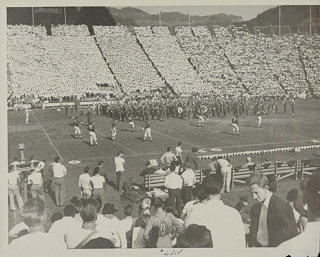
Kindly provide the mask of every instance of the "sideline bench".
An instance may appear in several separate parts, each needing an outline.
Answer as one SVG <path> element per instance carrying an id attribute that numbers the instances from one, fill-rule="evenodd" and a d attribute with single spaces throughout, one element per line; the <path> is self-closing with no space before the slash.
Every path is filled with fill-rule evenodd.
<path id="1" fill-rule="evenodd" d="M 144 176 L 144 187 L 149 191 L 153 188 L 160 188 L 165 186 L 165 181 L 166 173 L 162 174 L 148 174 Z M 196 170 L 194 171 L 196 179 L 196 183 L 202 183 L 202 182 L 205 177 L 202 170 Z"/>

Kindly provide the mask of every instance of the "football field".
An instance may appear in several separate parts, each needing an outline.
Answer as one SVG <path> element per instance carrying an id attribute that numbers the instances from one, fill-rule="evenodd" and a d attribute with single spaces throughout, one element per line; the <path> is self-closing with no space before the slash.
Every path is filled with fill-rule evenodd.
<path id="1" fill-rule="evenodd" d="M 74 133 L 72 113 L 65 115 L 65 110 L 49 109 L 45 110 L 35 109 L 30 112 L 29 124 L 25 124 L 25 115 L 23 111 L 13 112 L 8 112 L 8 162 L 12 161 L 13 157 L 18 156 L 18 143 L 25 143 L 25 155 L 27 160 L 33 155 L 36 160 L 47 160 L 47 165 L 53 162 L 54 157 L 60 156 L 68 171 L 67 180 L 67 204 L 73 196 L 80 197 L 77 179 L 87 165 L 92 171 L 97 165 L 98 161 L 102 160 L 110 180 L 115 182 L 115 168 L 114 161 L 117 151 L 122 150 L 126 161 L 125 170 L 125 180 L 130 177 L 134 178 L 136 183 L 141 183 L 144 179 L 138 175 L 145 166 L 148 159 L 155 159 L 159 162 L 168 145 L 175 149 L 179 141 L 182 141 L 183 157 L 194 147 L 200 148 L 199 155 L 219 153 L 228 153 L 253 150 L 263 150 L 284 147 L 320 145 L 320 100 L 301 100 L 296 102 L 295 115 L 291 115 L 291 108 L 288 108 L 288 114 L 283 113 L 282 105 L 279 101 L 279 116 L 272 113 L 263 117 L 262 128 L 257 128 L 257 119 L 254 115 L 240 117 L 240 136 L 232 135 L 231 116 L 224 118 L 210 117 L 206 119 L 204 127 L 198 127 L 198 119 L 188 120 L 174 118 L 158 121 L 151 120 L 151 125 L 153 141 L 142 141 L 144 121 L 134 120 L 136 128 L 134 132 L 130 132 L 130 125 L 126 122 L 118 121 L 116 141 L 111 141 L 111 127 L 112 119 L 98 115 L 92 115 L 91 119 L 95 124 L 99 146 L 90 146 L 89 133 L 87 129 L 87 116 L 83 115 L 83 122 L 80 126 L 83 139 L 74 138 Z M 315 149 L 298 153 L 276 153 L 263 156 L 257 155 L 252 157 L 254 162 L 260 163 L 261 159 L 267 158 L 271 160 L 288 160 L 300 158 L 316 158 L 320 156 L 320 149 Z M 230 205 L 235 205 L 239 195 L 250 195 L 249 189 L 238 184 L 231 193 L 223 196 L 226 203 Z M 119 216 L 123 218 L 120 196 L 110 185 L 106 186 L 104 202 L 114 202 L 119 210 Z M 298 188 L 299 181 L 290 178 L 279 182 L 279 194 L 283 199 L 288 191 L 293 187 Z M 51 214 L 57 211 L 63 211 L 55 207 L 50 196 L 46 195 L 47 204 Z M 230 159 L 234 165 L 245 165 L 245 156 L 238 156 Z M 13 220 L 19 219 L 19 212 L 9 214 L 9 228 Z M 207 168 L 209 160 L 199 160 L 200 168 Z M 78 160 L 78 164 L 71 163 Z"/>

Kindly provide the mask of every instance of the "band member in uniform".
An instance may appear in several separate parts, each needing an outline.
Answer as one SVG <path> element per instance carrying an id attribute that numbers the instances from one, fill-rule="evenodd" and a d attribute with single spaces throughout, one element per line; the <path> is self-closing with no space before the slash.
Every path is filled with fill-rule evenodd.
<path id="1" fill-rule="evenodd" d="M 258 128 L 261 128 L 262 118 L 262 113 L 263 112 L 259 111 L 257 113 L 258 124 Z"/>
<path id="2" fill-rule="evenodd" d="M 116 124 L 117 120 L 115 118 L 112 123 L 111 133 L 112 135 L 112 140 L 114 141 L 116 137 Z"/>
<path id="3" fill-rule="evenodd" d="M 294 99 L 291 99 L 290 103 L 292 111 L 292 115 L 295 115 L 295 103 Z"/>
<path id="4" fill-rule="evenodd" d="M 233 135 L 237 134 L 238 136 L 239 134 L 239 122 L 238 115 L 236 115 L 236 116 L 232 118 L 232 123 Z"/>
<path id="5" fill-rule="evenodd" d="M 131 115 L 131 113 L 128 117 L 128 121 L 131 127 L 131 132 L 134 132 L 134 124 L 133 119 Z"/>
<path id="6" fill-rule="evenodd" d="M 88 127 L 90 138 L 90 145 L 93 146 L 93 141 L 97 147 L 98 146 L 97 139 L 95 131 L 94 123 L 92 121 Z"/>
<path id="7" fill-rule="evenodd" d="M 287 103 L 285 98 L 283 104 L 284 110 L 284 114 L 287 114 Z"/>
<path id="8" fill-rule="evenodd" d="M 79 127 L 79 124 L 77 116 L 74 121 L 75 138 L 82 138 L 81 135 L 81 131 Z"/>
<path id="9" fill-rule="evenodd" d="M 144 138 L 143 140 L 144 142 L 147 138 L 148 136 L 150 139 L 150 141 L 152 141 L 151 128 L 149 120 L 147 118 L 146 123 L 144 130 Z"/>
<path id="10" fill-rule="evenodd" d="M 198 116 L 199 120 L 199 126 L 202 127 L 204 126 L 204 120 L 203 115 L 201 110 L 199 110 L 199 118 Z"/>

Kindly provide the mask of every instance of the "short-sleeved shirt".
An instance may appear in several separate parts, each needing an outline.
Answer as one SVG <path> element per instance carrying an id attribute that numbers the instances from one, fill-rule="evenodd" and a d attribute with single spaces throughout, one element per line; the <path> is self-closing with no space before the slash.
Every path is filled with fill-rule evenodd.
<path id="1" fill-rule="evenodd" d="M 32 184 L 37 185 L 42 185 L 43 183 L 42 178 L 42 174 L 39 172 L 35 172 L 31 173 L 28 177 L 28 183 L 29 185 L 32 181 Z"/>
<path id="2" fill-rule="evenodd" d="M 94 190 L 95 189 L 99 189 L 103 188 L 103 183 L 105 182 L 105 178 L 99 175 L 94 175 L 96 176 L 91 177 L 91 181 L 93 185 Z"/>
<path id="3" fill-rule="evenodd" d="M 63 165 L 59 163 L 55 163 L 53 166 L 53 171 L 55 179 L 56 178 L 61 178 L 65 176 L 66 176 L 67 172 L 67 171 L 64 165 Z"/>
<path id="4" fill-rule="evenodd" d="M 116 172 L 120 171 L 124 171 L 124 167 L 125 161 L 122 157 L 115 157 Z"/>
<path id="5" fill-rule="evenodd" d="M 89 174 L 87 173 L 83 173 L 85 174 L 81 174 L 79 178 L 79 187 L 85 190 L 91 189 L 91 185 L 90 184 L 91 178 Z"/>
<path id="6" fill-rule="evenodd" d="M 13 172 L 8 173 L 8 183 L 12 185 L 17 185 L 17 181 L 19 177 L 19 175 L 17 171 L 13 171 Z"/>

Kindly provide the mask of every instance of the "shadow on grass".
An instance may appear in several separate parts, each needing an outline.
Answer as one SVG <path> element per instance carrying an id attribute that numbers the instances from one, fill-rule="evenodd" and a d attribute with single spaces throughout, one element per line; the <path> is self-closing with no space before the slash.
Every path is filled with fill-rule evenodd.
<path id="1" fill-rule="evenodd" d="M 134 137 L 137 139 L 143 141 L 143 137 Z"/>
<path id="2" fill-rule="evenodd" d="M 116 185 L 114 181 L 107 180 L 106 183 L 106 184 L 110 186 L 115 190 L 116 190 Z"/>
<path id="3" fill-rule="evenodd" d="M 221 134 L 232 135 L 233 137 L 234 134 L 230 132 L 225 132 L 224 131 L 220 132 Z"/>
<path id="4" fill-rule="evenodd" d="M 83 143 L 88 145 L 91 146 L 90 142 L 86 141 L 83 141 Z"/>

